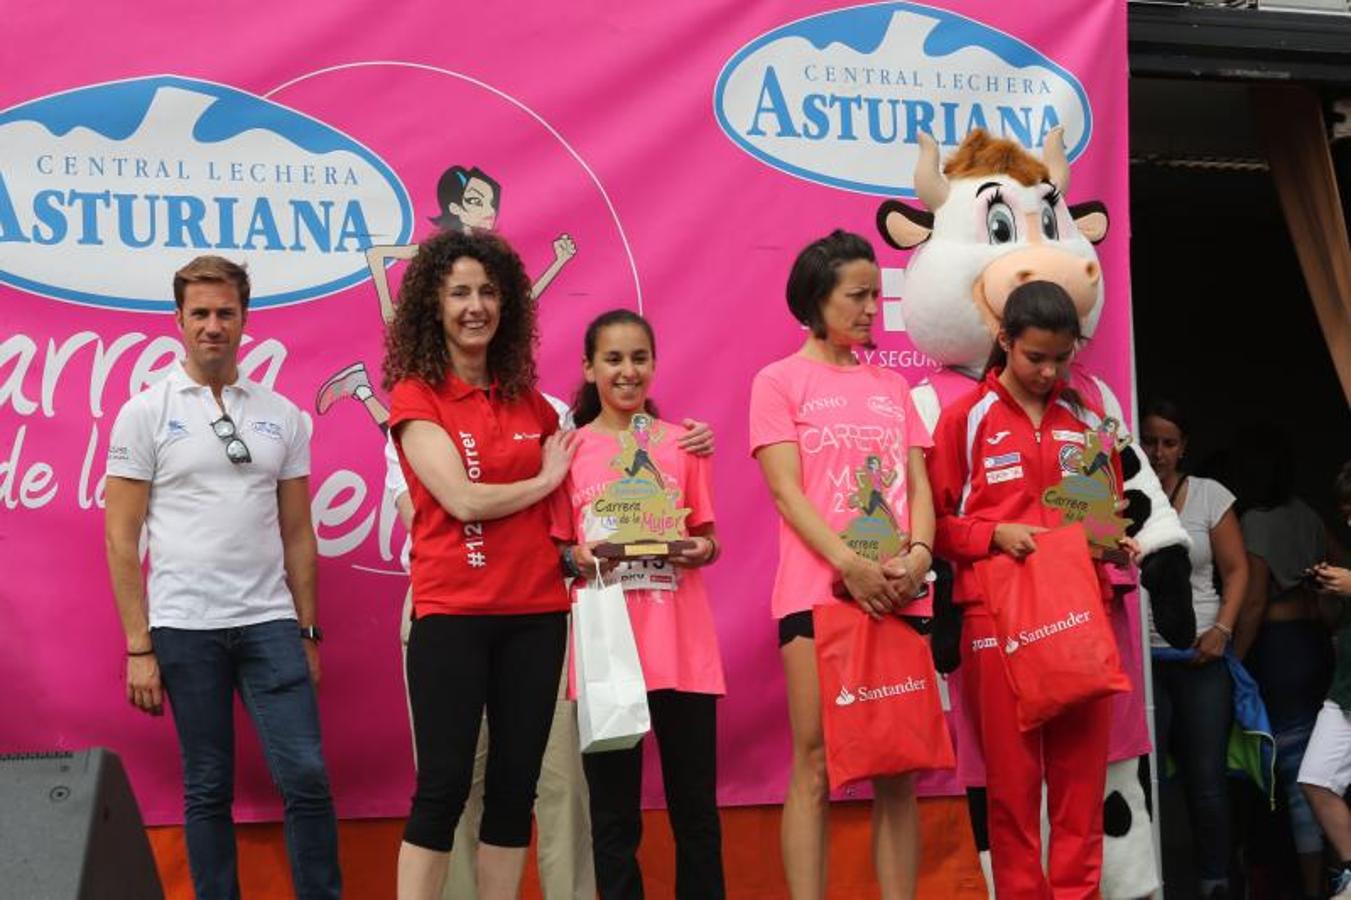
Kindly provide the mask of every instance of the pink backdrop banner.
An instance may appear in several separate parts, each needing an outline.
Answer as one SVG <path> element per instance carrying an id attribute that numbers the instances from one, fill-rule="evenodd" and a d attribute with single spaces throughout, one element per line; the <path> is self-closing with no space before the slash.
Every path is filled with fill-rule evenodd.
<path id="1" fill-rule="evenodd" d="M 256 284 L 242 367 L 294 400 L 313 420 L 313 513 L 320 541 L 324 676 L 320 692 L 325 748 L 342 817 L 406 815 L 413 772 L 396 634 L 406 579 L 397 560 L 405 535 L 384 492 L 379 416 L 382 321 L 364 250 L 421 239 L 436 229 L 439 178 L 454 165 L 486 173 L 491 211 L 535 277 L 557 270 L 540 299 L 542 388 L 568 398 L 579 380 L 582 329 L 594 315 L 618 305 L 642 310 L 659 334 L 660 364 L 654 394 L 667 417 L 702 417 L 718 432 L 714 487 L 725 558 L 707 574 L 730 685 L 720 716 L 720 798 L 726 804 L 781 802 L 790 754 L 783 686 L 768 598 L 775 561 L 775 512 L 746 446 L 748 389 L 755 371 L 801 344 L 782 292 L 790 262 L 803 243 L 841 226 L 873 239 L 892 295 L 907 256 L 882 244 L 873 220 L 884 197 L 910 197 L 918 129 L 929 129 L 949 151 L 977 124 L 1038 148 L 1047 128 L 1063 124 L 1075 174 L 1070 200 L 1101 199 L 1112 211 L 1112 231 L 1099 249 L 1106 277 L 1107 310 L 1085 360 L 1124 398 L 1130 398 L 1125 5 L 1118 0 L 832 6 L 821 2 L 544 3 L 494 4 L 265 4 L 236 0 L 197 10 L 153 0 L 130 10 L 114 4 L 22 5 L 7 18 L 8 52 L 0 62 L 0 635 L 0 752 L 108 745 L 123 756 L 149 823 L 181 821 L 180 770 L 171 722 L 138 714 L 124 701 L 122 639 L 104 563 L 101 506 L 107 435 L 117 409 L 182 355 L 172 320 L 171 272 L 194 255 L 211 251 L 248 262 Z M 273 819 L 280 814 L 250 728 L 242 728 L 237 815 Z M 920 380 L 937 366 L 908 342 L 891 297 L 870 360 Z M 317 395 L 333 374 L 363 366 L 375 387 L 374 403 L 342 398 L 320 413 Z"/>

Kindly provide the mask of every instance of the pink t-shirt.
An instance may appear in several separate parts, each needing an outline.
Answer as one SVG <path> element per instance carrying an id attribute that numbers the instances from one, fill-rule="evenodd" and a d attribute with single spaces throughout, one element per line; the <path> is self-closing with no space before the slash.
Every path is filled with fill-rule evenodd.
<path id="1" fill-rule="evenodd" d="M 611 575 L 622 580 L 647 690 L 673 689 L 693 693 L 724 695 L 726 688 L 715 628 L 700 569 L 677 568 L 664 561 L 623 563 Z M 589 425 L 578 430 L 578 448 L 562 490 L 570 508 L 570 519 L 553 521 L 553 536 L 568 542 L 605 540 L 615 529 L 591 509 L 593 503 L 609 485 L 625 476 L 610 465 L 621 453 L 618 436 Z M 674 441 L 683 428 L 657 420 L 643 449 L 661 472 L 677 509 L 689 508 L 682 532 L 714 521 L 708 462 L 677 447 Z M 569 696 L 575 696 L 575 672 L 569 671 Z M 573 584 L 574 592 L 585 584 L 580 579 Z M 637 477 L 651 477 L 640 470 Z"/>
<path id="2" fill-rule="evenodd" d="M 865 364 L 841 368 L 797 354 L 771 363 L 758 373 L 752 385 L 750 411 L 750 444 L 752 453 L 767 445 L 786 442 L 797 443 L 804 493 L 834 531 L 841 532 L 862 512 L 857 495 L 875 492 L 883 497 L 902 532 L 910 530 L 905 467 L 909 449 L 931 447 L 932 438 L 914 406 L 906 379 L 896 372 Z M 834 569 L 799 537 L 787 521 L 780 521 L 780 559 L 772 595 L 772 614 L 777 619 L 833 599 Z"/>

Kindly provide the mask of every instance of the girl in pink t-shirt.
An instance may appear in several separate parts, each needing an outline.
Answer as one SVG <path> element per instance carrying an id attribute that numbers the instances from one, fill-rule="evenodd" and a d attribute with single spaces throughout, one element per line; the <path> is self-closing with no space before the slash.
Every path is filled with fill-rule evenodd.
<path id="1" fill-rule="evenodd" d="M 628 310 L 615 310 L 599 316 L 587 328 L 584 350 L 584 380 L 571 410 L 577 427 L 576 454 L 562 489 L 568 501 L 570 518 L 554 523 L 554 537 L 563 542 L 565 566 L 582 580 L 597 567 L 591 548 L 615 534 L 615 519 L 595 510 L 595 501 L 616 481 L 634 482 L 632 490 L 657 488 L 666 494 L 673 517 L 688 509 L 681 528 L 690 545 L 669 560 L 623 562 L 612 573 L 622 582 L 647 688 L 652 724 L 660 753 L 665 791 L 677 848 L 677 896 L 721 899 L 725 895 L 721 853 L 720 819 L 716 803 L 716 698 L 726 691 L 715 628 L 700 568 L 714 561 L 720 549 L 715 536 L 708 461 L 677 447 L 676 438 L 683 428 L 660 420 L 647 398 L 655 366 L 655 339 L 648 321 Z M 636 855 L 641 835 L 640 799 L 642 743 L 632 749 L 583 754 L 589 790 L 595 872 L 601 900 L 642 895 Z M 603 572 L 614 563 L 598 561 Z"/>
<path id="2" fill-rule="evenodd" d="M 781 839 L 786 878 L 792 898 L 824 897 L 828 787 L 811 610 L 814 605 L 835 602 L 834 584 L 841 581 L 851 600 L 875 618 L 897 613 L 920 592 L 932 561 L 934 514 L 922 449 L 933 444 L 902 375 L 859 362 L 853 349 L 871 344 L 871 328 L 879 313 L 880 274 L 872 247 L 862 237 L 838 230 L 801 250 L 786 285 L 789 310 L 811 333 L 797 353 L 764 367 L 753 381 L 750 415 L 750 444 L 781 515 L 780 556 L 772 596 L 787 686 L 794 761 L 783 814 Z M 911 775 L 874 778 L 873 852 L 883 898 L 914 897 L 919 848 L 917 807 Z M 858 555 L 840 535 L 855 518 L 883 510 L 909 540 L 899 556 L 879 563 Z"/>

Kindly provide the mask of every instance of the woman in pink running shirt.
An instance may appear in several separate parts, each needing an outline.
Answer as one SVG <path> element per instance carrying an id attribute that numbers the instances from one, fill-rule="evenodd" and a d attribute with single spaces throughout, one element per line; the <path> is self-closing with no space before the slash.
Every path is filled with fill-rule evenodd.
<path id="1" fill-rule="evenodd" d="M 782 856 L 792 899 L 825 897 L 828 789 L 811 609 L 814 605 L 836 602 L 832 585 L 842 581 L 850 599 L 875 618 L 897 613 L 920 592 L 931 563 L 934 515 L 922 448 L 931 446 L 931 437 L 914 406 L 906 380 L 898 373 L 859 362 L 853 350 L 871 345 L 871 328 L 879 313 L 880 274 L 871 245 L 859 236 L 838 230 L 800 251 L 786 285 L 789 310 L 811 332 L 798 352 L 759 371 L 751 389 L 750 444 L 781 516 L 780 557 L 771 599 L 786 677 L 794 764 L 782 819 Z M 918 817 L 912 778 L 904 775 L 874 779 L 873 854 L 882 898 L 914 898 L 919 851 Z M 878 564 L 855 553 L 840 535 L 866 505 L 877 508 L 877 499 L 858 496 L 865 484 L 884 491 L 883 499 L 908 542 L 901 555 Z"/>
<path id="2" fill-rule="evenodd" d="M 614 309 L 589 324 L 584 341 L 584 379 L 571 411 L 577 427 L 576 452 L 562 490 L 570 508 L 567 520 L 554 523 L 553 535 L 563 544 L 564 567 L 581 580 L 612 565 L 595 559 L 591 548 L 615 533 L 615 523 L 594 511 L 595 500 L 617 481 L 652 480 L 665 491 L 670 511 L 688 510 L 680 529 L 691 545 L 670 559 L 620 563 L 612 574 L 623 586 L 644 677 L 676 849 L 676 897 L 680 900 L 718 900 L 725 896 L 719 811 L 716 802 L 716 700 L 726 689 L 715 629 L 701 570 L 717 558 L 708 460 L 681 449 L 675 440 L 685 429 L 660 419 L 647 398 L 657 359 L 651 325 L 635 312 Z M 588 784 L 596 880 L 601 900 L 627 900 L 644 896 L 637 855 L 641 834 L 642 745 L 582 755 Z"/>

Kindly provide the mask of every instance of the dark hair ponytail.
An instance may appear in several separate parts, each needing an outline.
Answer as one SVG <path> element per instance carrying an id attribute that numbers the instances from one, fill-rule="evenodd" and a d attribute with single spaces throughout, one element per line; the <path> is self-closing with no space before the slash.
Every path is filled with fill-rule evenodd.
<path id="1" fill-rule="evenodd" d="M 631 324 L 641 327 L 647 335 L 654 361 L 657 353 L 654 332 L 649 322 L 639 314 L 627 309 L 616 309 L 604 313 L 595 318 L 587 327 L 584 338 L 584 360 L 593 362 L 599 335 L 605 328 L 615 325 Z M 602 408 L 598 390 L 594 383 L 583 380 L 575 392 L 571 407 L 571 413 L 574 424 L 578 429 L 595 420 L 599 415 Z M 659 416 L 655 404 L 649 399 L 645 404 L 646 411 L 654 417 Z"/>
<path id="2" fill-rule="evenodd" d="M 1010 292 L 1004 308 L 1000 331 L 1011 343 L 1029 328 L 1037 328 L 1056 334 L 1070 334 L 1076 343 L 1082 340 L 1082 331 L 1078 313 L 1070 296 L 1059 284 L 1048 281 L 1031 281 L 1020 285 Z M 1007 353 L 997 339 L 986 363 L 984 373 L 1007 366 Z M 1083 408 L 1083 401 L 1076 392 L 1066 387 L 1061 390 L 1061 396 L 1077 408 Z"/>
<path id="3" fill-rule="evenodd" d="M 1000 333 L 1011 342 L 1029 328 L 1038 328 L 1057 334 L 1069 333 L 1076 342 L 1082 339 L 1081 327 L 1077 312 L 1069 295 L 1059 284 L 1047 281 L 1030 281 L 1018 286 L 1010 293 L 1003 312 Z M 997 368 L 1001 369 L 1007 365 L 1007 353 L 997 339 L 984 368 L 985 373 Z"/>

